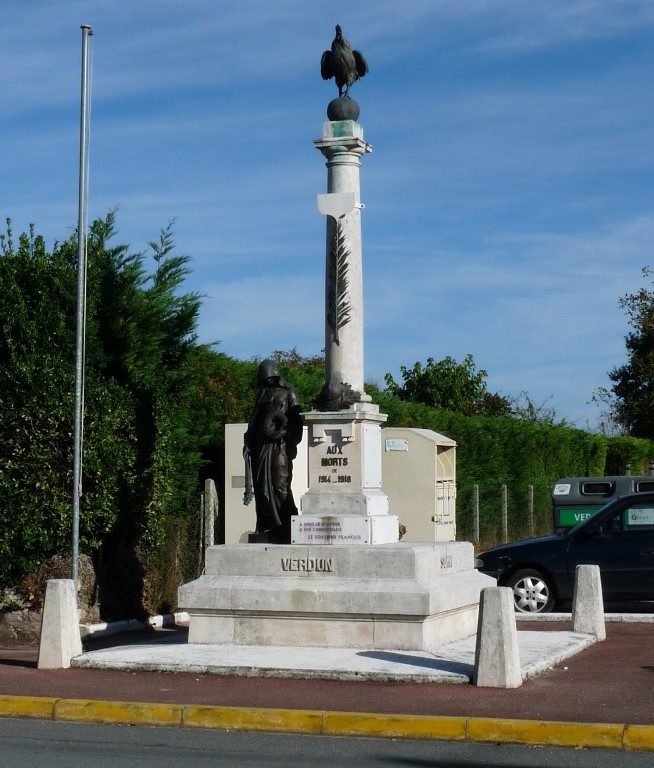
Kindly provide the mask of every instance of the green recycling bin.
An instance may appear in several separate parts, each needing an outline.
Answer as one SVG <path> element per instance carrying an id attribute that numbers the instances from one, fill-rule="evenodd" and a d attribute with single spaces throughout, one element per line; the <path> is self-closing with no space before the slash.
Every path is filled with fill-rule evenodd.
<path id="1" fill-rule="evenodd" d="M 613 498 L 630 493 L 649 491 L 654 491 L 654 475 L 624 475 L 622 476 L 592 477 L 574 477 L 558 479 L 553 488 L 552 499 L 553 531 L 558 532 L 576 526 Z"/>

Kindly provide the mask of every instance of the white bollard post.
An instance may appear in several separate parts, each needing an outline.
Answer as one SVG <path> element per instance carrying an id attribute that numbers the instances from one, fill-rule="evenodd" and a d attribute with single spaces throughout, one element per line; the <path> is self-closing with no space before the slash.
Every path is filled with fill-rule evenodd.
<path id="1" fill-rule="evenodd" d="M 600 569 L 598 565 L 578 565 L 576 569 L 572 611 L 572 631 L 581 633 L 594 635 L 598 641 L 604 640 L 606 636 Z"/>
<path id="2" fill-rule="evenodd" d="M 473 681 L 475 685 L 483 687 L 516 688 L 522 684 L 522 672 L 520 662 L 512 588 L 507 587 L 489 587 L 481 590 Z"/>
<path id="3" fill-rule="evenodd" d="M 37 668 L 54 669 L 70 668 L 71 659 L 82 654 L 82 645 L 80 636 L 75 584 L 72 579 L 54 579 L 47 582 L 46 591 L 43 608 Z"/>

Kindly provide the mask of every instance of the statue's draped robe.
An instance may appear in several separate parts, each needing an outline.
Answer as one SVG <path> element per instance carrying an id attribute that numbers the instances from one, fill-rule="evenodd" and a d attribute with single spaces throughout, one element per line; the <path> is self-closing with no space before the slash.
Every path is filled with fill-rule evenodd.
<path id="1" fill-rule="evenodd" d="M 245 436 L 245 444 L 249 452 L 251 460 L 258 533 L 272 533 L 290 541 L 290 519 L 297 511 L 291 488 L 292 476 L 292 462 L 297 453 L 297 446 L 302 436 L 301 410 L 297 395 L 293 387 L 282 380 L 279 386 L 264 387 L 259 392 L 254 412 Z"/>

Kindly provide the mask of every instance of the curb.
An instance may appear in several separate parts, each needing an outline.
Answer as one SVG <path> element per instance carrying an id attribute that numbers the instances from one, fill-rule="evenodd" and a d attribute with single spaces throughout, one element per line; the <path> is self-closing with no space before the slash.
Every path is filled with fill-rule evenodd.
<path id="1" fill-rule="evenodd" d="M 0 695 L 0 717 L 17 717 L 67 721 L 130 725 L 169 726 L 231 730 L 301 733 L 319 735 L 368 736 L 372 737 L 510 743 L 537 746 L 596 747 L 635 751 L 654 751 L 654 726 L 519 720 L 490 718 L 376 714 L 371 713 L 227 707 L 202 705 L 164 704 Z"/>
<path id="2" fill-rule="evenodd" d="M 552 612 L 548 613 L 516 613 L 515 616 L 517 622 L 570 622 L 571 620 L 571 613 Z M 654 614 L 638 613 L 604 613 L 604 621 L 607 623 L 654 623 Z"/>

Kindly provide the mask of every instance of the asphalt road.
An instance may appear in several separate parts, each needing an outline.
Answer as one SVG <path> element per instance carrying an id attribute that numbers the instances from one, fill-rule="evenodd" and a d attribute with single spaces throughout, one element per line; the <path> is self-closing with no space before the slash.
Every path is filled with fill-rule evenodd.
<path id="1" fill-rule="evenodd" d="M 10 768 L 28 765 L 32 768 L 77 768 L 81 765 L 97 765 L 103 768 L 160 768 L 164 765 L 192 768 L 251 768 L 255 767 L 292 768 L 308 766 L 312 768 L 504 768 L 611 768 L 651 768 L 652 754 L 645 752 L 615 752 L 611 750 L 551 748 L 459 742 L 418 741 L 216 731 L 169 728 L 114 726 L 0 718 L 0 765 Z"/>

